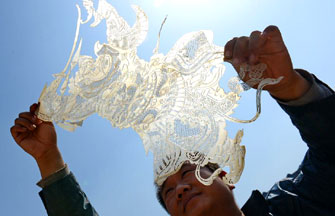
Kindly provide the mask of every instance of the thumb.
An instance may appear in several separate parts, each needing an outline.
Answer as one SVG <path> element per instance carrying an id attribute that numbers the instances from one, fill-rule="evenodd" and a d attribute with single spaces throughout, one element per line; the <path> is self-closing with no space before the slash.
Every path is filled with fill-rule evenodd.
<path id="1" fill-rule="evenodd" d="M 30 108 L 30 113 L 32 113 L 33 114 L 35 119 L 36 119 L 36 125 L 39 125 L 43 123 L 53 126 L 52 122 L 47 122 L 43 121 L 38 118 L 37 119 L 37 114 L 36 114 L 38 107 L 39 109 L 40 103 L 35 103 L 31 105 Z"/>
<path id="2" fill-rule="evenodd" d="M 40 104 L 35 103 L 31 105 L 30 108 L 30 113 L 35 114 L 35 112 L 37 109 L 39 105 Z"/>

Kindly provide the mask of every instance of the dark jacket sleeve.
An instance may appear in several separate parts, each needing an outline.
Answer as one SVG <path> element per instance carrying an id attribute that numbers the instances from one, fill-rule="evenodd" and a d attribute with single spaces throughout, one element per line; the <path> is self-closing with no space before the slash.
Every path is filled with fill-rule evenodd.
<path id="1" fill-rule="evenodd" d="M 299 131 L 302 138 L 309 147 L 302 162 L 297 170 L 293 173 L 288 175 L 283 179 L 275 183 L 269 191 L 263 194 L 266 200 L 269 209 L 272 214 L 278 216 L 287 216 L 291 215 L 300 216 L 314 216 L 318 215 L 329 216 L 335 215 L 335 210 L 334 205 L 335 201 L 334 197 L 335 191 L 335 99 L 334 91 L 314 76 L 313 78 L 316 83 L 321 89 L 325 89 L 327 93 L 324 97 L 320 97 L 305 104 L 301 104 L 297 106 L 279 103 L 282 108 L 289 116 L 293 124 Z M 309 101 L 305 97 L 304 101 Z"/>
<path id="2" fill-rule="evenodd" d="M 335 164 L 335 98 L 334 91 L 315 77 L 314 78 L 318 84 L 328 89 L 331 93 L 331 95 L 327 97 L 302 106 L 289 106 L 282 104 L 278 103 L 283 109 L 290 117 L 292 122 L 298 129 L 302 138 L 307 144 L 311 152 L 318 160 Z"/>
<path id="3" fill-rule="evenodd" d="M 43 190 L 39 194 L 41 198 L 49 216 L 98 216 L 98 214 L 93 207 L 89 201 L 85 194 L 81 189 L 73 174 L 72 173 L 59 180 L 43 188 Z"/>

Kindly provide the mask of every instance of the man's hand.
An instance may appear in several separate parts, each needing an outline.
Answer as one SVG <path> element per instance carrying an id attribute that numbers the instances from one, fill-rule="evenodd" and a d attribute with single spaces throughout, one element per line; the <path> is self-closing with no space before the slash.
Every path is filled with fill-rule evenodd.
<path id="1" fill-rule="evenodd" d="M 40 169 L 41 175 L 43 179 L 60 169 L 65 165 L 60 152 L 57 146 L 57 141 L 56 132 L 54 126 L 51 122 L 44 122 L 38 119 L 35 112 L 38 107 L 37 103 L 30 106 L 30 112 L 24 112 L 20 113 L 17 119 L 15 119 L 15 125 L 11 129 L 11 133 L 14 139 L 18 145 L 35 159 Z"/>
<path id="2" fill-rule="evenodd" d="M 263 32 L 257 31 L 252 32 L 249 37 L 236 37 L 229 41 L 225 46 L 224 60 L 231 63 L 238 73 L 241 65 L 246 63 L 250 65 L 256 65 L 260 63 L 264 63 L 267 65 L 267 69 L 263 74 L 263 78 L 277 78 L 283 75 L 284 79 L 281 82 L 275 85 L 270 85 L 264 88 L 270 92 L 270 94 L 279 99 L 285 101 L 297 99 L 307 92 L 310 86 L 310 84 L 294 70 L 292 64 L 290 56 L 282 38 L 280 31 L 276 26 L 268 26 Z M 248 73 L 243 79 L 245 83 L 249 78 Z M 257 89 L 257 85 L 252 87 Z"/>

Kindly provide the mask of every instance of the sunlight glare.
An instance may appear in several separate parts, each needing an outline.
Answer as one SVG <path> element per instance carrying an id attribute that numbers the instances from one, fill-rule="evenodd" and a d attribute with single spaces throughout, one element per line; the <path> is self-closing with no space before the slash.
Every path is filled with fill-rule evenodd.
<path id="1" fill-rule="evenodd" d="M 209 1 L 207 0 L 154 0 L 154 5 L 155 7 L 159 7 L 163 5 L 169 3 L 167 4 L 180 5 L 198 5 L 203 3 L 207 3 Z"/>

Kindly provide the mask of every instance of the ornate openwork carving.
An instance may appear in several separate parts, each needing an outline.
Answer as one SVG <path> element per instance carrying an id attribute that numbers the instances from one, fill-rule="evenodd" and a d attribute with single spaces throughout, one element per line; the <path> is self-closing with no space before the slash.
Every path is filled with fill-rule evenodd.
<path id="1" fill-rule="evenodd" d="M 68 130 L 73 130 L 85 120 L 89 115 L 96 113 L 109 120 L 114 127 L 125 128 L 132 127 L 142 138 L 145 150 L 153 152 L 154 158 L 155 180 L 158 185 L 162 184 L 168 176 L 178 171 L 182 164 L 187 161 L 198 165 L 196 173 L 198 179 L 205 184 L 211 184 L 212 180 L 218 175 L 219 171 L 215 172 L 209 179 L 203 179 L 200 175 L 200 167 L 205 165 L 209 162 L 218 164 L 222 167 L 229 166 L 230 172 L 226 177 L 230 183 L 236 183 L 239 179 L 244 167 L 245 147 L 239 145 L 243 134 L 240 130 L 233 139 L 229 138 L 225 129 L 226 120 L 241 122 L 249 122 L 256 119 L 245 121 L 235 119 L 230 116 L 236 107 L 243 88 L 238 77 L 233 77 L 229 82 L 230 92 L 226 92 L 217 85 L 225 70 L 222 60 L 223 47 L 213 45 L 213 34 L 209 31 L 201 31 L 189 33 L 180 38 L 171 50 L 165 55 L 158 53 L 158 44 L 149 62 L 137 57 L 137 48 L 145 39 L 148 29 L 148 21 L 146 15 L 139 6 L 132 6 L 137 16 L 135 23 L 131 28 L 127 23 L 106 0 L 99 0 L 98 10 L 94 8 L 92 0 L 84 0 L 84 6 L 88 13 L 88 17 L 84 22 L 81 18 L 80 9 L 77 5 L 79 15 L 76 36 L 72 52 L 66 67 L 62 72 L 54 75 L 55 79 L 49 86 L 44 89 L 39 100 L 41 104 L 38 114 L 39 118 L 46 121 L 53 121 Z M 92 57 L 80 54 L 82 40 L 78 42 L 79 28 L 81 24 L 88 23 L 94 17 L 94 21 L 90 26 L 95 27 L 105 18 L 107 27 L 107 43 L 96 42 L 94 49 L 96 56 Z M 244 66 L 242 73 L 252 70 L 256 72 L 248 76 L 253 80 L 253 84 L 261 82 L 258 89 L 267 84 L 277 82 L 279 80 L 262 80 L 261 75 L 267 66 L 262 65 L 255 67 Z M 258 111 L 260 111 L 260 102 L 258 101 Z"/>

